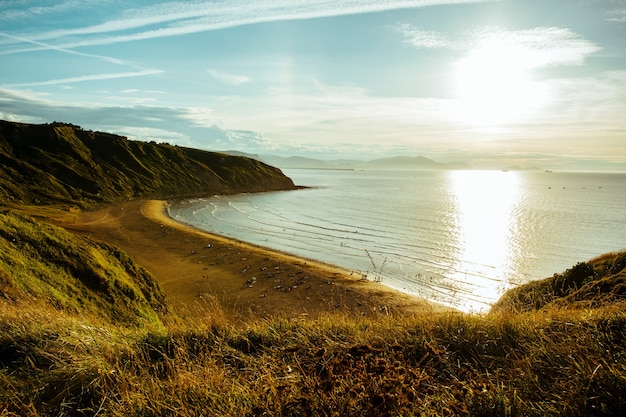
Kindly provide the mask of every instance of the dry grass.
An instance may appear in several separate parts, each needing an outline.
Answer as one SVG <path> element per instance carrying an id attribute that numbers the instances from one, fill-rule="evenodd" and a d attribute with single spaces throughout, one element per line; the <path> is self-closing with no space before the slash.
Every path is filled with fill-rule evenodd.
<path id="1" fill-rule="evenodd" d="M 346 311 L 319 314 L 316 319 L 283 315 L 257 316 L 244 321 L 233 318 L 216 298 L 207 299 L 200 314 L 186 315 L 167 309 L 159 287 L 150 275 L 122 252 L 107 245 L 96 244 L 49 225 L 40 224 L 27 217 L 0 213 L 0 416 L 295 416 L 610 416 L 626 414 L 626 314 L 623 289 L 626 254 L 613 254 L 579 265 L 548 280 L 511 292 L 490 315 L 473 315 L 449 312 L 403 313 L 399 310 L 373 309 L 362 316 Z"/>
<path id="2" fill-rule="evenodd" d="M 481 316 L 449 313 L 432 316 L 400 316 L 386 315 L 358 320 L 338 313 L 315 321 L 295 321 L 277 317 L 244 324 L 229 323 L 216 305 L 215 310 L 203 323 L 171 323 L 164 328 L 125 329 L 92 317 L 77 317 L 53 309 L 33 308 L 26 318 L 20 312 L 5 308 L 2 312 L 0 346 L 2 361 L 0 401 L 4 415 L 179 415 L 262 415 L 277 416 L 308 415 L 472 415 L 476 416 L 585 415 L 619 415 L 626 410 L 626 316 L 623 309 L 612 307 L 590 310 L 556 310 L 548 312 Z"/>

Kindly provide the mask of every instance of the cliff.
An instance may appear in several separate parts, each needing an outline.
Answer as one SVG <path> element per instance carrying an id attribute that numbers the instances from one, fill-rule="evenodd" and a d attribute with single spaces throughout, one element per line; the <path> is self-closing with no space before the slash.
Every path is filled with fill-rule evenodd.
<path id="1" fill-rule="evenodd" d="M 27 204 L 73 204 L 83 208 L 135 198 L 176 198 L 245 192 L 256 192 L 294 189 L 294 183 L 278 169 L 252 159 L 170 145 L 135 141 L 113 134 L 83 130 L 76 125 L 58 123 L 37 125 L 0 121 L 0 204 L 14 203 Z"/>

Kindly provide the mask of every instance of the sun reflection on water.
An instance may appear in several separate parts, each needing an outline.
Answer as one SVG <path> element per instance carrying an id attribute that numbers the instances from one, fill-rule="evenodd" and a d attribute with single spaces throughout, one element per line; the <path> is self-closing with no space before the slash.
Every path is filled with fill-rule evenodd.
<path id="1" fill-rule="evenodd" d="M 491 303 L 495 302 L 509 286 L 508 276 L 515 251 L 513 234 L 517 228 L 516 208 L 519 203 L 521 176 L 514 172 L 488 171 L 451 171 L 449 175 L 449 188 L 455 208 L 459 253 L 457 258 L 459 260 L 448 275 L 454 286 L 454 294 L 459 302 L 458 308 L 468 311 L 485 311 Z"/>

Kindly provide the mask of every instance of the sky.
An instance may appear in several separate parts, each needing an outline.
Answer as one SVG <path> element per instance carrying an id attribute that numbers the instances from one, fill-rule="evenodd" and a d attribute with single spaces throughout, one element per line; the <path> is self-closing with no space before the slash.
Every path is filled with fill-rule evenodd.
<path id="1" fill-rule="evenodd" d="M 0 5 L 0 119 L 31 123 L 68 122 L 90 129 L 122 134 L 132 139 L 163 142 L 202 149 L 332 159 L 369 159 L 399 155 L 421 155 L 441 162 L 464 161 L 477 168 L 532 167 L 543 169 L 626 171 L 626 0 L 257 0 L 253 1 L 1 0 Z"/>

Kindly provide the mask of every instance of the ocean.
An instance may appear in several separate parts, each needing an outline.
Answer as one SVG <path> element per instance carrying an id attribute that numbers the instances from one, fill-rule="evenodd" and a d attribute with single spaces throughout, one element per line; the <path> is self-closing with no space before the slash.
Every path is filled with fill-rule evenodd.
<path id="1" fill-rule="evenodd" d="M 176 220 L 207 231 L 341 267 L 407 293 L 413 294 L 465 311 L 484 312 L 508 289 L 530 281 L 547 277 L 601 254 L 626 249 L 626 174 L 495 171 L 402 171 L 336 170 L 283 170 L 296 184 L 311 187 L 303 190 L 224 196 L 216 196 L 177 202 L 169 206 L 169 213 Z"/>

